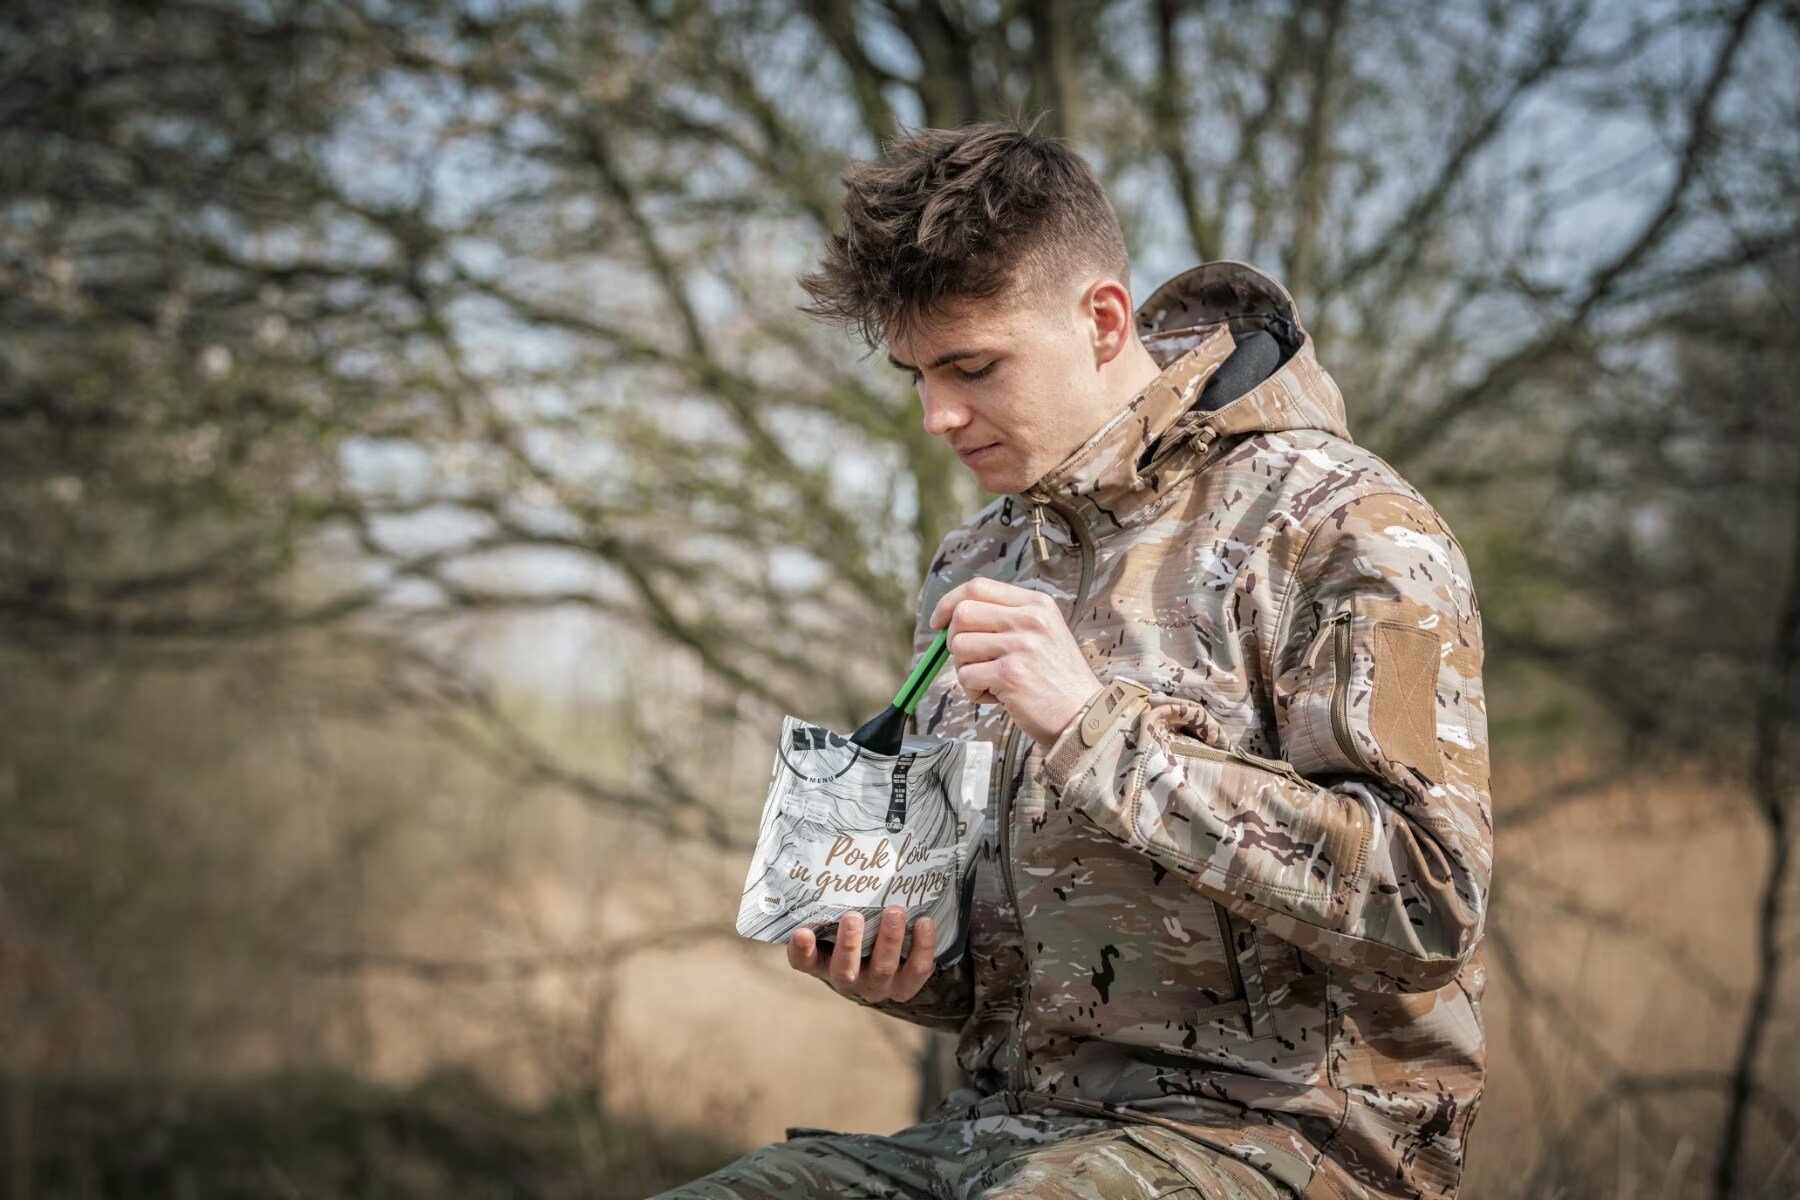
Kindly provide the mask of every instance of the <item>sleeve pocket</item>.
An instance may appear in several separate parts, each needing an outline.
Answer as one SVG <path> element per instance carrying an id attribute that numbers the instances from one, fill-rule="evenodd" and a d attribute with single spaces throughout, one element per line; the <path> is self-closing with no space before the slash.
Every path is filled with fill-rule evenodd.
<path id="1" fill-rule="evenodd" d="M 1441 615 L 1397 599 L 1358 596 L 1323 619 L 1287 686 L 1286 703 L 1279 708 L 1284 755 L 1302 775 L 1357 773 L 1405 780 L 1407 767 L 1434 784 L 1443 778 L 1443 761 L 1437 737 Z"/>

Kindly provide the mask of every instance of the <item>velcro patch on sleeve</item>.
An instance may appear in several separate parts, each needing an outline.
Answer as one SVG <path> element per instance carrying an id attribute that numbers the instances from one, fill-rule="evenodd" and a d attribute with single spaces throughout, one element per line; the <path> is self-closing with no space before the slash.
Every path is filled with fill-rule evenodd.
<path id="1" fill-rule="evenodd" d="M 1436 691 L 1440 658 L 1440 641 L 1435 632 L 1399 622 L 1380 621 L 1376 624 L 1372 650 L 1374 663 L 1368 718 L 1370 734 L 1388 759 L 1416 768 L 1435 782 L 1443 778 L 1441 754 L 1436 735 Z"/>

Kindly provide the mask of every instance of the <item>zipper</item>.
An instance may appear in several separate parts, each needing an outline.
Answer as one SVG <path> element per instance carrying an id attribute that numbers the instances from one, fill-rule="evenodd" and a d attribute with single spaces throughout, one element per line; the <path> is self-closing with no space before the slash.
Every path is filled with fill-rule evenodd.
<path id="1" fill-rule="evenodd" d="M 1253 1038 L 1258 1037 L 1256 1005 L 1252 1001 L 1246 981 L 1228 911 L 1222 903 L 1211 901 L 1220 932 L 1222 952 L 1235 995 L 1235 1004 L 1247 1035 Z M 1298 782 L 1304 782 L 1291 765 L 1280 760 L 1268 759 L 1242 751 L 1224 751 L 1203 743 L 1194 744 L 1170 743 L 1173 752 L 1189 756 L 1222 760 L 1235 759 L 1276 771 Z M 1229 1006 L 1216 1006 L 1221 1009 Z"/>
<path id="2" fill-rule="evenodd" d="M 1034 546 L 1040 564 L 1047 560 L 1048 556 L 1047 542 L 1043 535 L 1042 528 L 1042 522 L 1043 502 L 1034 502 L 1032 510 L 1032 518 Z"/>
<path id="3" fill-rule="evenodd" d="M 1002 878 L 1008 900 L 1016 914 L 1019 909 L 1011 866 L 1010 828 L 1011 820 L 1011 798 L 1007 793 L 1012 774 L 1012 756 L 1021 731 L 1009 716 L 1008 728 L 1003 740 L 995 796 L 996 808 L 1004 807 L 1000 814 L 999 829 L 1002 866 Z"/>
<path id="4" fill-rule="evenodd" d="M 1364 765 L 1356 748 L 1349 728 L 1347 707 L 1352 659 L 1350 613 L 1346 611 L 1335 615 L 1334 646 L 1336 673 L 1331 709 L 1332 728 L 1339 747 L 1348 762 L 1354 765 Z"/>
<path id="5" fill-rule="evenodd" d="M 1025 934 L 1013 871 L 1011 830 L 1013 796 L 1009 787 L 1013 772 L 1013 753 L 1022 738 L 1022 731 L 1008 716 L 1008 728 L 1002 743 L 996 796 L 990 796 L 990 804 L 999 811 L 1000 871 L 1005 893 L 1016 919 L 1022 948 Z M 1081 556 L 1078 582 L 1068 623 L 1073 631 L 1092 580 L 1095 556 L 1091 538 L 1083 532 L 1083 523 L 1076 511 L 1052 499 L 1040 500 L 1033 497 L 1034 536 L 1040 565 L 1047 559 L 1047 546 L 1042 534 L 1042 511 L 1046 504 L 1063 516 Z M 1012 1080 L 1013 1090 L 1025 1090 L 1024 1047 L 1021 1043 Z M 1022 1022 L 1029 1007 L 1030 971 L 1027 965 L 1021 985 L 1020 1018 Z"/>
<path id="6" fill-rule="evenodd" d="M 1252 1001 L 1232 930 L 1229 911 L 1220 902 L 1212 901 L 1221 936 L 1222 952 L 1236 997 L 1235 1004 L 1218 1006 L 1192 1018 L 1196 1021 L 1211 1019 L 1235 1007 L 1248 1036 L 1255 1038 L 1260 1036 L 1258 1028 L 1258 1005 Z M 1278 773 L 1296 782 L 1305 783 L 1304 779 L 1292 765 L 1282 760 L 1270 759 L 1239 750 L 1223 750 L 1191 739 L 1189 742 L 1171 741 L 1171 752 L 1184 756 L 1222 761 L 1236 760 Z"/>
<path id="7" fill-rule="evenodd" d="M 1249 997 L 1227 911 L 1222 904 L 1212 901 L 1221 935 L 1223 953 L 1236 997 L 1242 1006 L 1242 1015 L 1247 1033 L 1254 1037 L 1256 1032 Z"/>
<path id="8" fill-rule="evenodd" d="M 1303 664 L 1310 671 L 1315 665 L 1319 652 L 1325 641 L 1325 631 L 1329 627 L 1333 643 L 1335 673 L 1330 708 L 1330 719 L 1334 736 L 1340 751 L 1351 765 L 1367 767 L 1357 750 L 1349 726 L 1347 705 L 1352 663 L 1351 630 L 1352 610 L 1345 609 L 1326 619 L 1307 654 Z"/>
<path id="9" fill-rule="evenodd" d="M 1092 581 L 1095 562 L 1095 554 L 1092 539 L 1085 532 L 1085 524 L 1074 509 L 1051 500 L 1048 506 L 1063 516 L 1080 555 L 1080 570 L 1077 589 L 1072 605 L 1069 623 L 1072 630 L 1079 618 L 1080 610 Z"/>

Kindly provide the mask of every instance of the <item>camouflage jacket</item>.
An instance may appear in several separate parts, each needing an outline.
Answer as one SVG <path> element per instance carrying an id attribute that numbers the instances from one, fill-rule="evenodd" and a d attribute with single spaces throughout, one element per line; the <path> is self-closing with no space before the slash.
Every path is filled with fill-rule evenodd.
<path id="1" fill-rule="evenodd" d="M 918 704 L 916 730 L 996 745 L 990 827 L 971 882 L 967 953 L 909 1002 L 875 1006 L 960 1035 L 957 1060 L 982 1092 L 1012 1092 L 1022 1103 L 1163 1123 L 1255 1163 L 1305 1196 L 1453 1196 L 1484 1077 L 1479 947 L 1491 870 L 1491 825 L 1479 610 L 1463 549 L 1433 507 L 1386 462 L 1349 440 L 1342 399 L 1280 285 L 1241 263 L 1205 263 L 1162 285 L 1138 309 L 1139 332 L 1162 372 L 1115 417 L 1024 494 L 1000 496 L 943 539 L 918 599 L 915 654 L 932 639 L 926 620 L 945 591 L 980 574 L 1054 595 L 1105 689 L 1048 747 L 1032 742 L 997 704 L 972 705 L 949 669 Z M 1271 377 L 1213 412 L 1190 407 L 1242 334 L 1271 331 L 1291 353 Z"/>

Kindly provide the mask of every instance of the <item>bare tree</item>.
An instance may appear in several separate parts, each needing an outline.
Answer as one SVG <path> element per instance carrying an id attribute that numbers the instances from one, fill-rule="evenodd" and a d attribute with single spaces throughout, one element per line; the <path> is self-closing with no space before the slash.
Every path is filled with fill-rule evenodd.
<path id="1" fill-rule="evenodd" d="M 1603 777 L 1667 741 L 1675 716 L 1712 732 L 1696 751 L 1742 765 L 1775 850 L 1764 900 L 1761 967 L 1733 1081 L 1717 1187 L 1730 1192 L 1746 1134 L 1781 968 L 1778 919 L 1788 868 L 1792 636 L 1756 618 L 1793 607 L 1761 583 L 1792 572 L 1727 517 L 1791 511 L 1790 432 L 1749 401 L 1781 373 L 1710 387 L 1723 369 L 1767 371 L 1793 305 L 1796 20 L 1791 5 L 1646 6 L 1585 0 L 1449 5 L 1380 0 L 1285 3 L 683 0 L 492 6 L 439 2 L 244 5 L 196 0 L 143 13 L 99 3 L 13 5 L 0 25 L 0 603 L 5 636 L 22 644 L 170 652 L 306 629 L 349 630 L 390 650 L 389 693 L 506 773 L 721 848 L 740 846 L 753 800 L 722 801 L 690 764 L 649 752 L 620 770 L 567 761 L 510 712 L 502 690 L 435 635 L 504 614 L 579 610 L 614 630 L 623 659 L 643 645 L 697 666 L 723 725 L 798 710 L 823 721 L 860 722 L 905 666 L 917 584 L 940 535 L 982 498 L 920 425 L 906 389 L 797 316 L 794 280 L 838 222 L 837 170 L 903 128 L 1038 112 L 1100 166 L 1145 271 L 1159 276 L 1202 258 L 1248 258 L 1285 279 L 1350 401 L 1353 431 L 1432 492 L 1471 547 L 1493 631 L 1495 687 L 1526 689 L 1547 671 L 1582 688 L 1582 733 L 1617 741 Z M 1725 604 L 1744 639 L 1701 645 L 1684 618 Z M 1517 829 L 1582 797 L 1574 788 L 1500 813 Z M 1655 627 L 1688 674 L 1644 653 L 1638 630 Z"/>

